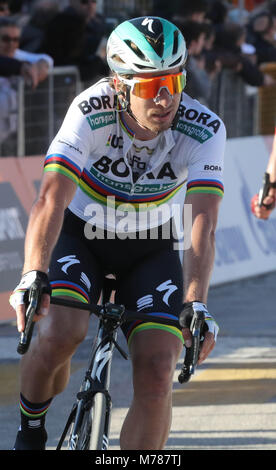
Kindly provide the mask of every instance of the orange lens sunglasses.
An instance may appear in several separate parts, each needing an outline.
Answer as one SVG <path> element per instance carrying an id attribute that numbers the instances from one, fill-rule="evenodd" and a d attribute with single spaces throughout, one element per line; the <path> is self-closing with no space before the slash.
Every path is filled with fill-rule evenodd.
<path id="1" fill-rule="evenodd" d="M 118 76 L 119 80 L 126 84 L 130 86 L 133 94 L 141 98 L 146 99 L 154 99 L 160 92 L 164 87 L 172 96 L 176 93 L 181 93 L 186 85 L 186 72 L 182 70 L 182 72 L 175 74 L 164 75 L 160 76 L 156 76 L 148 78 L 144 78 L 126 79 L 122 77 Z"/>

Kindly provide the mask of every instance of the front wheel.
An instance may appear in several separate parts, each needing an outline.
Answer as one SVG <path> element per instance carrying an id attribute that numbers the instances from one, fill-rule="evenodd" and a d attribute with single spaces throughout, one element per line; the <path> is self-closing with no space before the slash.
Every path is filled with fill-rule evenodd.
<path id="1" fill-rule="evenodd" d="M 97 391 L 93 399 L 93 405 L 90 411 L 91 425 L 91 433 L 90 437 L 89 450 L 107 450 L 108 444 L 109 419 L 110 415 L 110 407 L 107 402 L 107 398 L 105 394 Z"/>

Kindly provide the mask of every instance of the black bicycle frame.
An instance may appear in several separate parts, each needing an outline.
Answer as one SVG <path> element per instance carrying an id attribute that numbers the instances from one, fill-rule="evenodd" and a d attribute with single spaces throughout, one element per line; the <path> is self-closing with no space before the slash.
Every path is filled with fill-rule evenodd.
<path id="1" fill-rule="evenodd" d="M 77 395 L 78 401 L 74 428 L 70 437 L 69 447 L 72 451 L 76 448 L 77 444 L 78 429 L 85 413 L 90 411 L 90 407 L 89 405 L 95 393 L 99 392 L 105 394 L 107 401 L 107 411 L 106 415 L 103 445 L 103 450 L 108 448 L 108 438 L 111 407 L 111 399 L 109 393 L 111 364 L 114 344 L 111 338 L 116 341 L 117 333 L 116 331 L 113 332 L 112 337 L 108 334 L 102 321 L 100 321 L 99 328 L 92 350 L 91 358 L 89 362 L 89 366 L 86 372 L 80 392 Z"/>
<path id="2" fill-rule="evenodd" d="M 88 311 L 95 314 L 99 319 L 99 324 L 85 376 L 80 390 L 77 396 L 77 402 L 74 404 L 59 442 L 56 450 L 60 450 L 70 427 L 74 422 L 69 445 L 70 449 L 80 448 L 78 440 L 82 438 L 90 439 L 90 430 L 80 433 L 84 421 L 89 425 L 91 418 L 90 414 L 95 394 L 101 393 L 105 396 L 106 410 L 103 444 L 103 449 L 107 449 L 110 415 L 112 405 L 109 393 L 111 364 L 114 346 L 124 358 L 129 359 L 117 342 L 117 328 L 126 321 L 135 320 L 147 321 L 151 320 L 175 326 L 179 325 L 178 320 L 163 318 L 157 319 L 155 315 L 150 313 L 142 315 L 141 313 L 126 311 L 124 306 L 109 303 L 110 295 L 113 289 L 114 284 L 112 279 L 107 279 L 103 291 L 103 300 L 101 305 L 89 304 L 57 298 L 52 298 L 51 303 L 58 305 L 66 306 Z M 180 383 L 188 382 L 195 371 L 200 347 L 200 342 L 204 320 L 204 312 L 198 311 L 194 314 L 190 329 L 192 334 L 192 346 L 186 349 L 185 359 L 178 379 Z M 21 335 L 17 351 L 22 355 L 27 352 L 31 339 L 34 324 L 32 319 L 37 307 L 39 298 L 36 285 L 30 294 L 30 306 L 27 310 L 26 326 L 30 325 Z M 86 450 L 90 442 L 82 442 L 81 447 Z M 85 417 L 85 413 L 89 413 L 89 417 Z"/>
<path id="3" fill-rule="evenodd" d="M 104 433 L 102 450 L 106 450 L 108 446 L 108 441 L 110 418 L 112 403 L 109 393 L 111 369 L 111 365 L 114 347 L 116 346 L 119 351 L 126 360 L 127 356 L 117 342 L 117 329 L 124 311 L 123 307 L 107 303 L 104 307 L 105 312 L 99 320 L 98 330 L 94 340 L 87 369 L 85 375 L 80 391 L 77 395 L 78 400 L 74 406 L 58 446 L 56 450 L 60 449 L 68 430 L 70 424 L 74 419 L 74 426 L 70 436 L 69 447 L 70 450 L 75 450 L 78 445 L 85 446 L 90 443 L 77 443 L 80 436 L 80 428 L 82 424 L 85 413 L 90 413 L 91 407 L 91 403 L 96 393 L 101 393 L 105 395 L 106 405 L 106 411 Z"/>

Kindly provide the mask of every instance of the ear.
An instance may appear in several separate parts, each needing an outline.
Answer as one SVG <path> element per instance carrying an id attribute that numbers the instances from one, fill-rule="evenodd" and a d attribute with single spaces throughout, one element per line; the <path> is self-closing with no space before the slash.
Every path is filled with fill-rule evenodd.
<path id="1" fill-rule="evenodd" d="M 117 75 L 115 75 L 113 79 L 116 92 L 120 92 L 119 87 L 120 80 L 119 79 Z"/>
<path id="2" fill-rule="evenodd" d="M 118 96 L 121 96 L 125 98 L 126 96 L 125 92 L 121 89 L 120 89 L 119 85 L 120 81 L 116 75 L 113 79 L 114 83 L 115 90 Z"/>
<path id="3" fill-rule="evenodd" d="M 118 91 L 118 78 L 116 74 L 113 78 L 113 81 L 116 92 Z"/>

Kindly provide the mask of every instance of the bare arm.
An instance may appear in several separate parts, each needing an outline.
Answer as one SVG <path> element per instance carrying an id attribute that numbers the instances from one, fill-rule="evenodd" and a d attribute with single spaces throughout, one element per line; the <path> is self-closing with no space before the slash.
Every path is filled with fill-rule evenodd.
<path id="1" fill-rule="evenodd" d="M 23 273 L 33 270 L 39 270 L 47 273 L 52 251 L 56 243 L 62 226 L 64 211 L 71 201 L 76 191 L 76 184 L 67 177 L 57 173 L 52 172 L 50 173 L 45 173 L 43 179 L 39 196 L 34 205 L 31 212 L 26 234 L 25 245 L 25 259 Z"/>
<path id="2" fill-rule="evenodd" d="M 186 197 L 185 204 L 192 204 L 192 216 L 193 218 L 191 240 L 191 247 L 184 251 L 183 269 L 184 271 L 184 302 L 191 302 L 196 300 L 206 304 L 208 295 L 209 284 L 214 262 L 215 254 L 215 232 L 217 221 L 219 206 L 221 199 L 219 196 L 208 194 L 191 194 Z M 215 346 L 214 336 L 207 331 L 201 351 L 199 359 L 199 365 L 205 359 Z M 188 329 L 183 329 L 183 336 L 185 340 L 185 344 L 189 346 L 190 333 Z"/>
<path id="3" fill-rule="evenodd" d="M 258 197 L 256 196 L 252 199 L 253 205 L 253 211 L 256 217 L 262 219 L 268 219 L 271 213 L 275 209 L 276 195 L 276 188 L 271 187 L 268 192 L 268 195 L 264 199 L 263 203 L 267 205 L 271 205 L 271 208 L 269 210 L 267 207 L 263 206 L 260 207 L 258 203 Z M 272 150 L 269 159 L 266 172 L 269 174 L 269 178 L 271 183 L 276 183 L 276 133 L 275 133 Z"/>
<path id="4" fill-rule="evenodd" d="M 25 242 L 25 260 L 23 270 L 23 274 L 31 271 L 40 271 L 47 273 L 52 252 L 61 230 L 64 215 L 64 211 L 69 204 L 74 195 L 76 188 L 76 184 L 67 177 L 57 173 L 51 172 L 44 174 L 40 192 L 38 198 L 34 204 L 30 215 Z M 23 331 L 25 323 L 25 307 L 22 303 L 16 306 L 17 323 L 18 331 Z M 48 313 L 50 302 L 50 298 L 45 293 L 42 297 L 39 314 L 34 317 L 34 320 L 38 320 L 40 316 Z"/>
<path id="5" fill-rule="evenodd" d="M 276 133 L 275 133 L 272 150 L 270 156 L 267 168 L 267 171 L 270 175 L 270 180 L 271 182 L 275 182 L 276 180 Z"/>
<path id="6" fill-rule="evenodd" d="M 207 298 L 210 278 L 213 266 L 215 253 L 215 234 L 219 205 L 221 198 L 215 195 L 207 194 L 191 194 L 186 197 L 185 204 L 192 204 L 193 224 L 192 223 L 191 247 L 184 252 L 184 290 L 185 294 L 184 301 L 187 302 L 197 300 L 207 303 Z"/>

